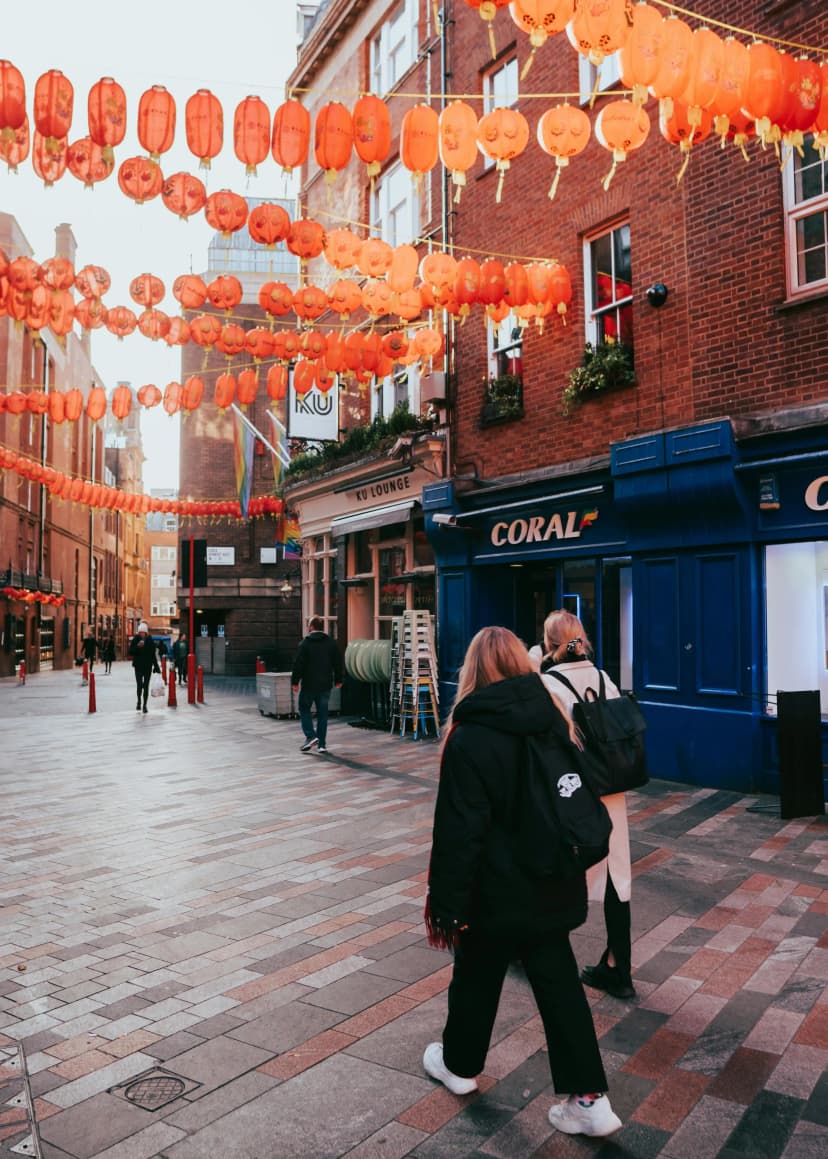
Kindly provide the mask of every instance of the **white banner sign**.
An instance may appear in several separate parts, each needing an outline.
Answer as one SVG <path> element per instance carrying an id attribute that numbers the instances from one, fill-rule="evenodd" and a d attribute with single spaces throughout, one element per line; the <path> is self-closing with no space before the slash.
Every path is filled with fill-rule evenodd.
<path id="1" fill-rule="evenodd" d="M 234 565 L 235 561 L 235 548 L 231 546 L 229 547 L 211 547 L 208 545 L 206 551 L 206 561 L 208 566 L 215 566 Z"/>
<path id="2" fill-rule="evenodd" d="M 339 434 L 338 385 L 334 385 L 327 393 L 320 392 L 315 386 L 305 395 L 297 396 L 290 384 L 287 423 L 289 437 L 316 440 L 326 440 L 337 441 Z"/>

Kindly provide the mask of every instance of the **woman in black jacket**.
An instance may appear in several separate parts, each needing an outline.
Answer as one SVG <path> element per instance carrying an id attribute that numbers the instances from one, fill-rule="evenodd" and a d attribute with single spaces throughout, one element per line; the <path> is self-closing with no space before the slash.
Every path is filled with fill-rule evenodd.
<path id="1" fill-rule="evenodd" d="M 569 940 L 569 931 L 584 923 L 588 911 L 584 873 L 561 880 L 531 874 L 532 851 L 518 847 L 511 824 L 529 737 L 539 746 L 554 782 L 578 773 L 569 723 L 538 676 L 520 640 L 505 628 L 485 628 L 472 639 L 459 676 L 457 698 L 443 752 L 435 813 L 426 920 L 432 944 L 453 944 L 455 955 L 443 1040 L 427 1046 L 423 1060 L 425 1071 L 457 1095 L 477 1089 L 476 1077 L 483 1069 L 503 983 L 510 961 L 521 959 L 543 1020 L 555 1090 L 571 1097 L 550 1110 L 551 1125 L 566 1133 L 604 1136 L 622 1126 L 606 1098 L 607 1083 L 590 1012 Z"/>

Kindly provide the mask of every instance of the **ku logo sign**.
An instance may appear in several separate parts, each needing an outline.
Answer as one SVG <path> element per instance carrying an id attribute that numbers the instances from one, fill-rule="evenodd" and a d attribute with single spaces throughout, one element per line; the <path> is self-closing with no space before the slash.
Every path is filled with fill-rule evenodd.
<path id="1" fill-rule="evenodd" d="M 518 518 L 509 523 L 504 521 L 495 523 L 491 531 L 491 542 L 496 547 L 507 546 L 515 546 L 525 543 L 543 543 L 555 539 L 573 539 L 580 538 L 583 529 L 592 525 L 598 519 L 598 509 L 592 509 L 583 512 L 569 511 L 565 515 L 558 513 L 548 516 L 532 516 L 528 518 Z"/>
<path id="2" fill-rule="evenodd" d="M 333 406 L 333 399 L 329 393 L 323 394 L 317 391 L 311 391 L 304 395 L 297 395 L 295 401 L 295 407 L 297 414 L 308 416 L 326 416 L 330 414 Z"/>

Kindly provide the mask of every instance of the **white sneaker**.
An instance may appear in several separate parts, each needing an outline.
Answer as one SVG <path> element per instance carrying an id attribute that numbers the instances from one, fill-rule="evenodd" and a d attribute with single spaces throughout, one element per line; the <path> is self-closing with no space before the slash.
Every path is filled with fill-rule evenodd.
<path id="1" fill-rule="evenodd" d="M 594 1137 L 598 1137 L 610 1135 L 622 1127 L 622 1122 L 612 1110 L 609 1100 L 606 1095 L 601 1095 L 589 1108 L 580 1105 L 575 1095 L 568 1097 L 566 1102 L 554 1105 L 549 1112 L 549 1120 L 552 1126 L 563 1133 L 572 1134 L 582 1134 Z"/>
<path id="2" fill-rule="evenodd" d="M 423 1067 L 427 1074 L 443 1084 L 448 1090 L 457 1095 L 466 1095 L 478 1089 L 477 1081 L 473 1078 L 466 1078 L 456 1075 L 447 1068 L 443 1059 L 443 1045 L 438 1042 L 433 1042 L 426 1047 L 423 1058 Z"/>

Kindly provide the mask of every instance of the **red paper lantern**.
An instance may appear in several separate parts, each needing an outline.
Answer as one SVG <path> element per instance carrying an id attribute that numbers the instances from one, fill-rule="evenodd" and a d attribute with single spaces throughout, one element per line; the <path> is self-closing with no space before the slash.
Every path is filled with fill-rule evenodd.
<path id="1" fill-rule="evenodd" d="M 246 334 L 243 327 L 235 323 L 230 323 L 223 326 L 219 336 L 215 343 L 217 349 L 223 353 L 229 358 L 241 353 L 245 348 Z"/>
<path id="2" fill-rule="evenodd" d="M 118 172 L 118 183 L 121 191 L 139 205 L 160 195 L 164 182 L 160 166 L 154 161 L 142 155 L 121 162 Z"/>
<path id="3" fill-rule="evenodd" d="M 88 137 L 84 137 L 69 145 L 67 153 L 67 164 L 72 175 L 83 182 L 86 188 L 91 188 L 97 183 L 107 178 L 111 173 L 114 167 L 114 161 L 109 160 L 101 147 Z"/>
<path id="4" fill-rule="evenodd" d="M 236 392 L 236 381 L 234 376 L 227 371 L 217 377 L 214 389 L 214 399 L 215 403 L 220 410 L 224 410 L 231 405 L 235 398 Z"/>
<path id="5" fill-rule="evenodd" d="M 323 226 L 317 221 L 303 218 L 294 221 L 286 239 L 286 245 L 289 251 L 305 262 L 319 256 L 323 252 L 325 241 L 325 234 Z"/>
<path id="6" fill-rule="evenodd" d="M 663 23 L 661 12 L 653 6 L 642 2 L 634 5 L 631 11 L 632 25 L 626 40 L 619 50 L 619 63 L 622 83 L 633 91 L 633 103 L 644 105 L 649 97 L 648 88 L 658 73 L 660 45 Z"/>
<path id="7" fill-rule="evenodd" d="M 181 384 L 176 381 L 171 381 L 166 386 L 163 395 L 163 407 L 167 414 L 171 416 L 177 413 L 181 407 L 182 389 Z"/>
<path id="8" fill-rule="evenodd" d="M 315 369 L 313 361 L 301 360 L 296 363 L 293 373 L 293 385 L 295 393 L 299 396 L 307 394 L 312 388 L 315 382 Z"/>
<path id="9" fill-rule="evenodd" d="M 125 136 L 127 120 L 126 113 L 126 97 L 123 89 L 112 77 L 104 77 L 94 84 L 90 90 L 88 98 L 88 122 L 90 138 L 103 149 L 109 160 L 114 164 L 113 148 L 121 143 Z"/>
<path id="10" fill-rule="evenodd" d="M 400 158 L 403 166 L 411 172 L 416 184 L 420 183 L 425 173 L 431 170 L 436 164 L 439 158 L 439 115 L 429 105 L 417 104 L 407 111 L 403 118 L 400 139 Z"/>
<path id="11" fill-rule="evenodd" d="M 132 333 L 137 325 L 137 318 L 132 310 L 123 306 L 116 306 L 108 310 L 105 325 L 108 330 L 120 339 Z"/>
<path id="12" fill-rule="evenodd" d="M 45 137 L 60 140 L 67 138 L 71 127 L 73 111 L 74 91 L 71 83 L 60 70 L 52 69 L 40 76 L 36 82 L 33 101 L 33 119 L 36 129 Z"/>
<path id="13" fill-rule="evenodd" d="M 372 180 L 379 175 L 383 163 L 390 153 L 391 141 L 391 128 L 389 111 L 385 102 L 371 93 L 358 99 L 354 106 L 352 115 L 354 148 L 358 156 L 367 166 L 367 174 Z"/>
<path id="14" fill-rule="evenodd" d="M 284 240 L 288 236 L 291 225 L 291 220 L 286 210 L 282 206 L 266 202 L 251 208 L 247 224 L 249 234 L 253 240 L 269 249 L 273 249 L 276 244 Z"/>
<path id="15" fill-rule="evenodd" d="M 190 327 L 188 322 L 181 317 L 171 317 L 169 329 L 166 335 L 164 336 L 164 340 L 168 346 L 182 346 L 187 344 L 190 340 Z"/>
<path id="16" fill-rule="evenodd" d="M 294 168 L 300 167 L 307 158 L 310 138 L 310 116 L 307 109 L 299 101 L 289 100 L 278 107 L 274 115 L 271 143 L 271 150 L 273 158 L 283 169 L 286 174 L 291 174 Z"/>
<path id="17" fill-rule="evenodd" d="M 214 307 L 230 312 L 241 302 L 243 292 L 241 283 L 234 275 L 220 275 L 207 285 L 207 298 Z"/>
<path id="18" fill-rule="evenodd" d="M 495 201 L 500 204 L 505 174 L 510 166 L 511 160 L 521 154 L 528 144 L 529 132 L 527 119 L 516 109 L 501 107 L 482 117 L 478 124 L 478 140 L 481 150 L 494 161 L 499 177 Z"/>
<path id="19" fill-rule="evenodd" d="M 102 266 L 86 265 L 75 275 L 75 286 L 80 294 L 85 298 L 100 298 L 109 290 L 111 283 L 110 275 Z"/>
<path id="20" fill-rule="evenodd" d="M 171 320 L 165 312 L 155 309 L 147 309 L 138 317 L 138 330 L 146 337 L 154 341 L 165 338 L 169 331 Z"/>
<path id="21" fill-rule="evenodd" d="M 161 194 L 164 205 L 172 212 L 177 214 L 181 219 L 185 220 L 204 208 L 207 198 L 206 188 L 199 178 L 185 172 L 178 172 L 164 179 Z"/>
<path id="22" fill-rule="evenodd" d="M 324 253 L 328 263 L 338 270 L 344 270 L 349 269 L 356 265 L 362 245 L 362 240 L 349 229 L 335 229 L 328 232 L 326 236 Z"/>
<path id="23" fill-rule="evenodd" d="M 361 273 L 368 277 L 375 278 L 383 277 L 390 269 L 394 254 L 393 248 L 386 242 L 378 238 L 369 238 L 361 245 L 358 261 L 358 267 Z"/>
<path id="24" fill-rule="evenodd" d="M 286 398 L 288 382 L 288 369 L 285 365 L 279 364 L 274 364 L 268 371 L 266 382 L 266 389 L 269 398 L 274 401 L 280 401 Z"/>
<path id="25" fill-rule="evenodd" d="M 493 259 L 488 259 L 479 266 L 479 283 L 477 297 L 482 305 L 496 305 L 502 301 L 506 291 L 506 279 L 504 267 L 500 261 Z"/>
<path id="26" fill-rule="evenodd" d="M 353 124 L 350 112 L 345 106 L 337 102 L 330 102 L 321 107 L 316 116 L 314 150 L 317 163 L 325 172 L 325 180 L 329 184 L 335 180 L 338 173 L 346 167 L 350 159 L 353 142 Z"/>
<path id="27" fill-rule="evenodd" d="M 293 310 L 293 290 L 283 282 L 267 282 L 260 288 L 258 296 L 259 305 L 272 317 L 281 317 Z"/>
<path id="28" fill-rule="evenodd" d="M 357 283 L 348 279 L 338 279 L 328 288 L 328 301 L 331 309 L 337 313 L 342 321 L 348 318 L 355 310 L 359 309 L 362 303 L 362 291 Z"/>
<path id="29" fill-rule="evenodd" d="M 125 384 L 121 384 L 115 388 L 112 396 L 111 405 L 111 411 L 114 416 L 119 422 L 124 420 L 129 414 L 131 410 L 133 398 L 131 388 Z"/>
<path id="30" fill-rule="evenodd" d="M 203 397 L 205 386 L 203 379 L 196 375 L 191 375 L 185 381 L 182 388 L 181 397 L 181 408 L 189 412 L 197 408 L 201 403 Z"/>
<path id="31" fill-rule="evenodd" d="M 205 206 L 205 217 L 209 225 L 214 229 L 221 232 L 222 236 L 226 238 L 243 227 L 247 221 L 248 213 L 247 203 L 243 197 L 228 190 L 222 190 L 210 195 L 207 199 Z"/>
<path id="32" fill-rule="evenodd" d="M 304 320 L 313 320 L 321 316 L 328 308 L 328 297 L 324 290 L 312 285 L 306 285 L 293 294 L 293 309 L 297 316 Z"/>
<path id="33" fill-rule="evenodd" d="M 108 313 L 107 309 L 99 299 L 91 298 L 83 298 L 74 305 L 75 319 L 82 328 L 88 330 L 98 329 L 106 324 Z"/>
<path id="34" fill-rule="evenodd" d="M 617 164 L 625 160 L 629 152 L 641 147 L 646 139 L 650 129 L 650 120 L 644 109 L 627 100 L 617 100 L 608 103 L 600 111 L 595 123 L 595 135 L 600 144 L 612 152 L 613 156 L 612 168 L 603 181 L 603 186 L 606 192 L 615 173 Z"/>
<path id="35" fill-rule="evenodd" d="M 272 356 L 274 347 L 274 336 L 272 332 L 262 327 L 256 327 L 246 332 L 245 350 L 258 362 Z"/>
<path id="36" fill-rule="evenodd" d="M 579 154 L 587 146 L 591 133 L 591 126 L 589 118 L 583 110 L 567 104 L 562 104 L 546 111 L 539 120 L 537 128 L 537 139 L 544 152 L 555 158 L 556 171 L 549 193 L 550 200 L 555 197 L 561 169 L 569 165 L 570 158 Z"/>
<path id="37" fill-rule="evenodd" d="M 462 189 L 466 184 L 466 172 L 473 167 L 479 154 L 477 142 L 477 129 L 478 119 L 474 109 L 463 101 L 455 100 L 446 106 L 439 115 L 438 124 L 438 142 L 440 159 L 444 167 L 451 171 L 452 180 L 456 188 L 454 202 L 459 202 Z"/>
<path id="38" fill-rule="evenodd" d="M 412 245 L 403 244 L 394 247 L 392 259 L 387 272 L 387 280 L 391 289 L 397 293 L 403 293 L 409 291 L 413 288 L 419 265 L 419 256 L 416 249 Z"/>
<path id="39" fill-rule="evenodd" d="M 465 0 L 466 5 L 478 11 L 481 18 L 487 23 L 492 59 L 496 58 L 497 52 L 493 28 L 493 22 L 498 9 L 506 7 L 510 0 Z"/>
<path id="40" fill-rule="evenodd" d="M 32 149 L 32 164 L 36 174 L 42 179 L 46 188 L 50 187 L 63 176 L 67 168 L 68 156 L 68 143 L 66 139 L 59 141 L 44 137 L 39 133 L 35 131 Z"/>
<path id="41" fill-rule="evenodd" d="M 63 290 L 71 288 L 75 280 L 75 272 L 71 261 L 62 257 L 54 257 L 49 259 L 41 265 L 41 282 L 52 290 Z"/>
<path id="42" fill-rule="evenodd" d="M 0 134 L 0 158 L 6 161 L 10 172 L 17 173 L 19 164 L 27 158 L 30 147 L 30 134 L 28 117 L 17 130 L 3 130 Z"/>
<path id="43" fill-rule="evenodd" d="M 129 294 L 133 301 L 147 308 L 155 306 L 165 297 L 165 287 L 163 281 L 154 275 L 145 273 L 133 279 L 129 287 Z"/>
<path id="44" fill-rule="evenodd" d="M 362 288 L 362 303 L 369 316 L 372 320 L 391 312 L 393 292 L 385 280 L 381 279 L 369 279 Z"/>
<path id="45" fill-rule="evenodd" d="M 191 310 L 200 308 L 206 300 L 207 294 L 207 286 L 198 275 L 190 274 L 177 277 L 172 288 L 173 295 L 184 309 Z"/>
<path id="46" fill-rule="evenodd" d="M 93 386 L 90 390 L 86 407 L 86 413 L 91 421 L 96 422 L 103 418 L 106 412 L 106 395 L 104 389 L 98 386 Z"/>
<path id="47" fill-rule="evenodd" d="M 257 371 L 251 369 L 245 369 L 239 374 L 237 384 L 237 397 L 240 405 L 245 408 L 255 402 L 258 392 L 259 384 Z"/>
<path id="48" fill-rule="evenodd" d="M 211 160 L 221 151 L 223 140 L 223 112 L 221 104 L 209 89 L 199 89 L 187 102 L 185 109 L 185 129 L 188 148 L 199 159 L 200 167 L 209 170 Z"/>
<path id="49" fill-rule="evenodd" d="M 268 155 L 270 143 L 270 114 L 266 104 L 257 96 L 249 96 L 240 102 L 235 111 L 234 122 L 234 150 L 237 158 L 246 165 L 246 175 L 256 175 L 258 166 Z"/>
<path id="50" fill-rule="evenodd" d="M 168 151 L 173 144 L 175 132 L 176 112 L 174 97 L 161 85 L 154 85 L 142 94 L 139 102 L 137 126 L 138 137 L 141 144 L 153 160 L 158 161 L 162 153 Z"/>
<path id="51" fill-rule="evenodd" d="M 26 117 L 25 98 L 25 83 L 21 72 L 7 60 L 0 60 L 0 133 L 10 130 L 14 131 L 21 127 Z"/>

